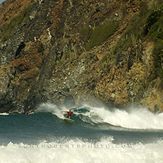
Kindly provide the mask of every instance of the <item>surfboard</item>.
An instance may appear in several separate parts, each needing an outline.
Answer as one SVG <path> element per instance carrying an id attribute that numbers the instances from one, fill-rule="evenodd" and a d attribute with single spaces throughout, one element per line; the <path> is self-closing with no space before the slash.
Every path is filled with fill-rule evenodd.
<path id="1" fill-rule="evenodd" d="M 64 118 L 64 121 L 68 123 L 73 123 L 75 121 L 72 119 L 68 118 Z"/>

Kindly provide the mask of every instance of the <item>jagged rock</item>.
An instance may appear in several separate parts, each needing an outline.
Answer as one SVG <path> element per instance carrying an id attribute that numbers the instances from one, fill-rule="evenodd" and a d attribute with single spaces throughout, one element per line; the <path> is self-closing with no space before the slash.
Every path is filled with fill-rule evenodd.
<path id="1" fill-rule="evenodd" d="M 11 71 L 10 73 L 10 67 L 5 66 L 1 66 L 0 69 L 0 98 L 1 100 L 4 96 L 5 94 L 6 96 L 8 89 L 8 85 L 10 84 L 10 80 L 11 76 L 10 78 Z"/>
<path id="2" fill-rule="evenodd" d="M 61 0 L 27 0 L 18 0 L 12 1 L 8 0 L 0 6 L 0 23 L 0 101 L 0 111 L 23 110 L 27 111 L 36 107 L 42 102 L 52 102 L 59 105 L 64 104 L 64 101 L 70 101 L 76 104 L 93 101 L 97 98 L 106 103 L 110 102 L 120 107 L 133 103 L 141 104 L 150 108 L 150 110 L 163 110 L 162 106 L 163 102 L 161 98 L 163 94 L 163 88 L 162 84 L 163 80 L 163 64 L 162 45 L 163 41 L 162 32 L 162 17 L 163 7 L 160 5 L 159 0 L 154 1 L 121 1 L 117 0 L 109 1 L 105 0 L 97 1 L 91 0 L 87 1 L 79 0 L 78 1 L 72 0 L 67 1 Z M 68 95 L 64 95 L 66 89 L 69 89 Z"/>

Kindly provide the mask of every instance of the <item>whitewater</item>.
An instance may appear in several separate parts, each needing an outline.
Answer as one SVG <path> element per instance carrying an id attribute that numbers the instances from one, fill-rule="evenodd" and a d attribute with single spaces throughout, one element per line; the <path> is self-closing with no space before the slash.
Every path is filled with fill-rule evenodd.
<path id="1" fill-rule="evenodd" d="M 140 143 L 133 145 L 122 144 L 118 145 L 112 143 L 110 139 L 103 138 L 99 143 L 94 144 L 80 140 L 71 140 L 61 143 L 49 143 L 43 142 L 37 145 L 13 144 L 11 143 L 6 146 L 0 146 L 0 159 L 1 157 L 0 163 L 4 163 L 4 162 L 8 163 L 12 162 L 13 163 L 66 163 L 106 163 L 110 162 L 119 163 L 119 162 L 126 163 L 132 163 L 130 162 L 137 163 L 139 162 L 144 163 L 163 163 L 163 142 L 159 141 L 155 143 L 145 144 L 145 145 Z"/>
<path id="2" fill-rule="evenodd" d="M 0 163 L 106 163 L 110 162 L 117 163 L 163 163 L 163 114 L 159 113 L 155 114 L 148 111 L 147 109 L 139 107 L 130 107 L 123 110 L 117 108 L 97 107 L 87 105 L 83 105 L 74 110 L 76 118 L 73 122 L 65 121 L 63 114 L 68 109 L 64 107 L 59 107 L 53 104 L 47 103 L 40 105 L 37 110 L 29 115 L 17 114 L 0 114 Z"/>

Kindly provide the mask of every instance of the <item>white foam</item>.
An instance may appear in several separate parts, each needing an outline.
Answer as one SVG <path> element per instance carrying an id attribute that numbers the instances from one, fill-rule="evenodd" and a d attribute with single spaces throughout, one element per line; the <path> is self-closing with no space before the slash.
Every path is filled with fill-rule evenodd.
<path id="1" fill-rule="evenodd" d="M 49 143 L 43 142 L 38 145 L 15 144 L 10 143 L 6 146 L 0 146 L 0 163 L 106 163 L 110 162 L 117 163 L 156 163 L 163 163 L 163 141 L 157 141 L 156 143 L 146 144 L 140 144 L 142 143 L 130 145 L 126 144 L 114 144 L 110 139 L 104 138 L 102 140 L 96 143 L 86 142 L 83 140 L 69 140 L 62 142 L 57 142 Z"/>
<path id="2" fill-rule="evenodd" d="M 163 129 L 163 113 L 157 114 L 155 114 L 151 112 L 144 108 L 130 108 L 126 110 L 121 110 L 116 108 L 111 111 L 108 109 L 103 107 L 101 108 L 89 107 L 91 108 L 90 117 L 94 122 L 103 122 L 111 124 L 117 126 L 121 126 L 126 128 L 135 129 Z M 92 116 L 92 115 L 96 115 L 97 116 Z M 127 111 L 128 110 L 130 111 Z"/>
<path id="3" fill-rule="evenodd" d="M 9 113 L 0 113 L 0 116 L 5 116 L 9 115 Z"/>

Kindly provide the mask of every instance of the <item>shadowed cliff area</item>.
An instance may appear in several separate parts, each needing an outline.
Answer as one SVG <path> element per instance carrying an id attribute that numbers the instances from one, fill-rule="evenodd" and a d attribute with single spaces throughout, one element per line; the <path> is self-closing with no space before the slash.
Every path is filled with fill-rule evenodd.
<path id="1" fill-rule="evenodd" d="M 99 100 L 107 104 L 112 104 L 119 107 L 123 107 L 132 104 L 140 104 L 155 112 L 163 110 L 163 4 L 162 0 L 113 0 L 111 1 L 105 0 L 12 0 L 8 0 L 0 4 L 0 89 L 0 112 L 17 111 L 27 112 L 43 102 L 50 102 L 59 105 L 64 103 L 79 104 L 85 102 L 90 103 L 94 103 Z"/>

